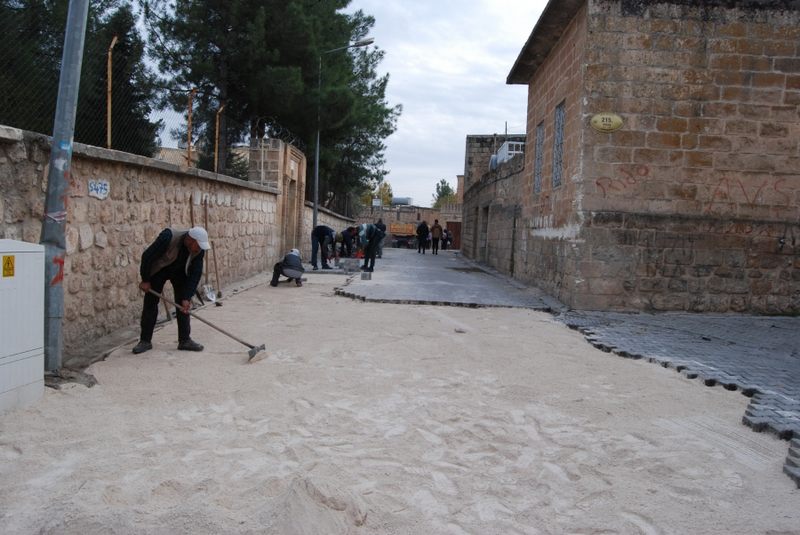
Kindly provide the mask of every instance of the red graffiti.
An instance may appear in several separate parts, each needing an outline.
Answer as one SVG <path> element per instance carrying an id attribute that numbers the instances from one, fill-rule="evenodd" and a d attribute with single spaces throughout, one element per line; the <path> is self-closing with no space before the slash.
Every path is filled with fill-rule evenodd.
<path id="1" fill-rule="evenodd" d="M 649 167 L 645 165 L 639 165 L 632 168 L 629 166 L 621 166 L 617 169 L 620 176 L 612 177 L 603 176 L 596 179 L 596 185 L 601 190 L 604 197 L 608 196 L 608 191 L 619 192 L 637 184 L 639 180 L 649 175 L 650 171 Z"/>
<path id="2" fill-rule="evenodd" d="M 763 192 L 767 189 L 771 189 L 781 196 L 785 202 L 776 204 L 789 206 L 791 198 L 790 194 L 782 189 L 786 179 L 782 178 L 776 180 L 772 183 L 770 188 L 770 179 L 764 179 L 758 187 L 753 191 L 752 187 L 748 189 L 740 178 L 730 179 L 724 176 L 714 189 L 711 195 L 711 199 L 706 206 L 705 211 L 707 213 L 711 211 L 716 203 L 731 203 L 754 204 L 761 198 Z"/>
<path id="3" fill-rule="evenodd" d="M 56 275 L 55 275 L 50 283 L 51 286 L 55 286 L 63 282 L 64 274 L 64 265 L 65 261 L 64 256 L 59 256 L 54 258 L 53 259 L 53 263 L 58 265 L 58 271 Z"/>

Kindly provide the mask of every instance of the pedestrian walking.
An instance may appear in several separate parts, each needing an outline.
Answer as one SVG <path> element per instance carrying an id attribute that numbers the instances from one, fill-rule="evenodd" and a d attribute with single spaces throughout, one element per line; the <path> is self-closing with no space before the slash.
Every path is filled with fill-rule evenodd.
<path id="1" fill-rule="evenodd" d="M 416 232 L 418 248 L 418 253 L 425 254 L 427 247 L 427 242 L 429 231 L 428 225 L 424 219 L 417 227 Z"/>
<path id="2" fill-rule="evenodd" d="M 439 224 L 438 219 L 434 219 L 434 224 L 430 227 L 430 231 L 432 248 L 431 250 L 433 255 L 438 255 L 439 245 L 440 240 L 442 236 L 442 226 Z"/>

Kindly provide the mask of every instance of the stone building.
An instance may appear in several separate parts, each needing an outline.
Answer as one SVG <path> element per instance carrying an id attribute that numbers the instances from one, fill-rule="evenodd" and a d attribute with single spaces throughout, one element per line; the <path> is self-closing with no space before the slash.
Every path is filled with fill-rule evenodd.
<path id="1" fill-rule="evenodd" d="M 797 1 L 742 1 L 550 0 L 508 75 L 507 83 L 529 86 L 525 155 L 477 178 L 466 168 L 464 210 L 465 254 L 488 262 L 522 280 L 536 284 L 573 308 L 773 313 L 798 313 L 800 306 L 800 5 Z"/>

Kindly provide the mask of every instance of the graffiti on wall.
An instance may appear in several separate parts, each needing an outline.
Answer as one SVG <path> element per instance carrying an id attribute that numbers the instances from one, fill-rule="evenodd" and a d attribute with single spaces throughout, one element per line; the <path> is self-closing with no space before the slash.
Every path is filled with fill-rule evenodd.
<path id="1" fill-rule="evenodd" d="M 711 213 L 716 208 L 727 210 L 730 204 L 754 205 L 760 202 L 764 202 L 764 198 L 768 193 L 770 197 L 768 204 L 772 206 L 791 206 L 792 192 L 787 186 L 787 179 L 770 177 L 763 179 L 760 183 L 750 184 L 739 178 L 722 177 L 713 187 L 708 201 L 704 202 L 704 213 Z M 638 184 L 650 175 L 650 168 L 646 165 L 624 165 L 618 167 L 615 176 L 601 176 L 596 179 L 595 184 L 604 197 L 621 194 Z"/>
<path id="2" fill-rule="evenodd" d="M 595 183 L 600 191 L 602 191 L 603 197 L 607 197 L 610 192 L 620 193 L 638 184 L 639 182 L 650 174 L 650 168 L 646 165 L 638 165 L 634 166 L 624 165 L 617 168 L 617 175 L 613 177 L 606 176 L 602 176 L 596 179 Z"/>
<path id="3" fill-rule="evenodd" d="M 716 205 L 741 204 L 755 204 L 768 192 L 777 194 L 771 205 L 789 206 L 791 201 L 791 194 L 786 188 L 786 178 L 766 178 L 756 187 L 745 185 L 741 179 L 737 178 L 732 179 L 723 177 L 715 187 L 705 207 L 705 212 L 710 213 Z"/>

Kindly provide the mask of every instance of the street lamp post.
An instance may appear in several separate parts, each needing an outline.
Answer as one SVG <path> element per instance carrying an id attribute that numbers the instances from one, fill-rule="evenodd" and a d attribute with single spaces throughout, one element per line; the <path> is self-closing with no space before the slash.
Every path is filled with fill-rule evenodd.
<path id="1" fill-rule="evenodd" d="M 317 123 L 315 145 L 314 181 L 313 188 L 313 212 L 312 229 L 317 227 L 318 222 L 319 184 L 319 166 L 320 144 L 320 128 L 321 130 L 320 120 L 322 69 L 322 55 L 349 49 L 368 46 L 374 42 L 374 38 L 366 38 L 346 46 L 333 49 L 321 52 L 318 58 L 318 85 L 317 108 Z"/>

